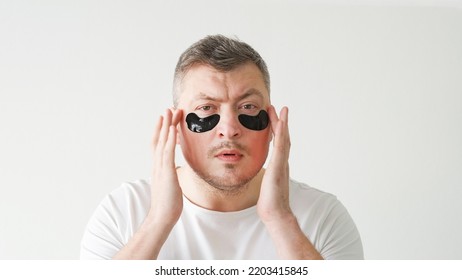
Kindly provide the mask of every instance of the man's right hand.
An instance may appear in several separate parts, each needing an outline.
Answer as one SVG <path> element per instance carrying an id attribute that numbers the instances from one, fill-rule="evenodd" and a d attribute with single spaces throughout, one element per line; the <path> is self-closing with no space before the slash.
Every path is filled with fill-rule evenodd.
<path id="1" fill-rule="evenodd" d="M 169 109 L 157 122 L 153 138 L 153 151 L 154 161 L 153 172 L 151 180 L 151 207 L 148 214 L 140 227 L 124 247 L 114 256 L 114 259 L 157 259 L 159 253 L 169 234 L 181 215 L 183 207 L 183 198 L 182 191 L 180 187 L 175 164 L 175 151 L 177 132 L 176 127 L 182 118 L 183 112 L 180 110 Z"/>
<path id="2" fill-rule="evenodd" d="M 147 219 L 152 219 L 155 223 L 164 224 L 168 227 L 173 227 L 181 215 L 183 203 L 182 200 L 182 191 L 179 184 L 175 163 L 175 152 L 177 132 L 177 126 L 182 117 L 182 110 L 168 109 L 163 117 L 162 115 L 157 122 L 153 137 L 153 155 L 154 163 L 151 184 L 151 207 Z"/>

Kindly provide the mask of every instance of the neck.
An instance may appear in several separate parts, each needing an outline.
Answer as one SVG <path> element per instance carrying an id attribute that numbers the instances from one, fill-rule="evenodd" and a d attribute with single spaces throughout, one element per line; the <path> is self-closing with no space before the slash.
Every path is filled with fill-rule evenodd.
<path id="1" fill-rule="evenodd" d="M 265 169 L 261 169 L 260 172 L 245 185 L 238 187 L 240 189 L 230 190 L 222 190 L 210 185 L 201 178 L 187 165 L 184 166 L 177 169 L 178 177 L 184 196 L 193 203 L 206 209 L 223 212 L 239 211 L 256 205 L 259 196 L 261 183 Z"/>

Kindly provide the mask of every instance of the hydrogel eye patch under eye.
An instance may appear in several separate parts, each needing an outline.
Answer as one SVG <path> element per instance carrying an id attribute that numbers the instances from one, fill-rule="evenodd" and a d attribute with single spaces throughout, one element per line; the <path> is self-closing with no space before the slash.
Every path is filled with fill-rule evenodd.
<path id="1" fill-rule="evenodd" d="M 269 122 L 269 117 L 266 111 L 262 110 L 261 110 L 258 115 L 254 116 L 253 116 L 242 114 L 238 116 L 239 122 L 245 127 L 251 130 L 255 130 L 258 131 L 263 130 L 268 126 Z"/>
<path id="2" fill-rule="evenodd" d="M 216 114 L 203 118 L 201 118 L 194 113 L 189 113 L 186 118 L 186 122 L 189 129 L 193 132 L 200 133 L 212 130 L 218 123 L 220 119 L 220 115 Z M 266 111 L 261 110 L 257 116 L 253 116 L 242 114 L 238 116 L 239 121 L 242 125 L 248 129 L 253 130 L 259 131 L 264 129 L 268 126 L 269 122 L 269 117 Z"/>
<path id="3" fill-rule="evenodd" d="M 220 119 L 220 115 L 216 114 L 203 118 L 201 118 L 194 113 L 189 113 L 186 118 L 186 122 L 189 129 L 193 132 L 200 133 L 208 131 L 213 129 L 218 123 Z"/>

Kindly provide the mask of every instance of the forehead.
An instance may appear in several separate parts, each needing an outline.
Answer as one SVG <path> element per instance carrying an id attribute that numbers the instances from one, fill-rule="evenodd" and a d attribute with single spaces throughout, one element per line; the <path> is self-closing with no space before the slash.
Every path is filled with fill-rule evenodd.
<path id="1" fill-rule="evenodd" d="M 232 70 L 225 72 L 216 69 L 208 65 L 201 64 L 191 67 L 183 78 L 180 88 L 179 104 L 184 103 L 188 103 L 196 99 L 203 98 L 209 98 L 226 101 L 231 101 L 235 99 L 240 99 L 244 96 L 253 96 L 261 98 L 265 103 L 269 103 L 269 94 L 264 81 L 262 73 L 254 63 L 246 63 Z"/>

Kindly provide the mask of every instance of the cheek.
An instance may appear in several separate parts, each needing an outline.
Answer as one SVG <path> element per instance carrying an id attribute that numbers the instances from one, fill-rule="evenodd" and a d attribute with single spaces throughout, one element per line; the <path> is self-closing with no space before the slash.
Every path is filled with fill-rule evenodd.
<path id="1" fill-rule="evenodd" d="M 251 138 L 249 142 L 252 143 L 259 143 L 257 144 L 253 144 L 250 148 L 252 152 L 253 157 L 257 160 L 260 161 L 265 161 L 268 154 L 269 149 L 269 145 L 271 140 L 270 130 L 268 128 L 267 130 L 260 132 L 255 132 L 254 134 Z"/>
<path id="2" fill-rule="evenodd" d="M 192 132 L 187 128 L 186 123 L 181 123 L 179 131 L 179 143 L 182 149 L 184 157 L 189 160 L 203 156 L 205 157 L 207 154 L 208 133 L 196 133 Z"/>

